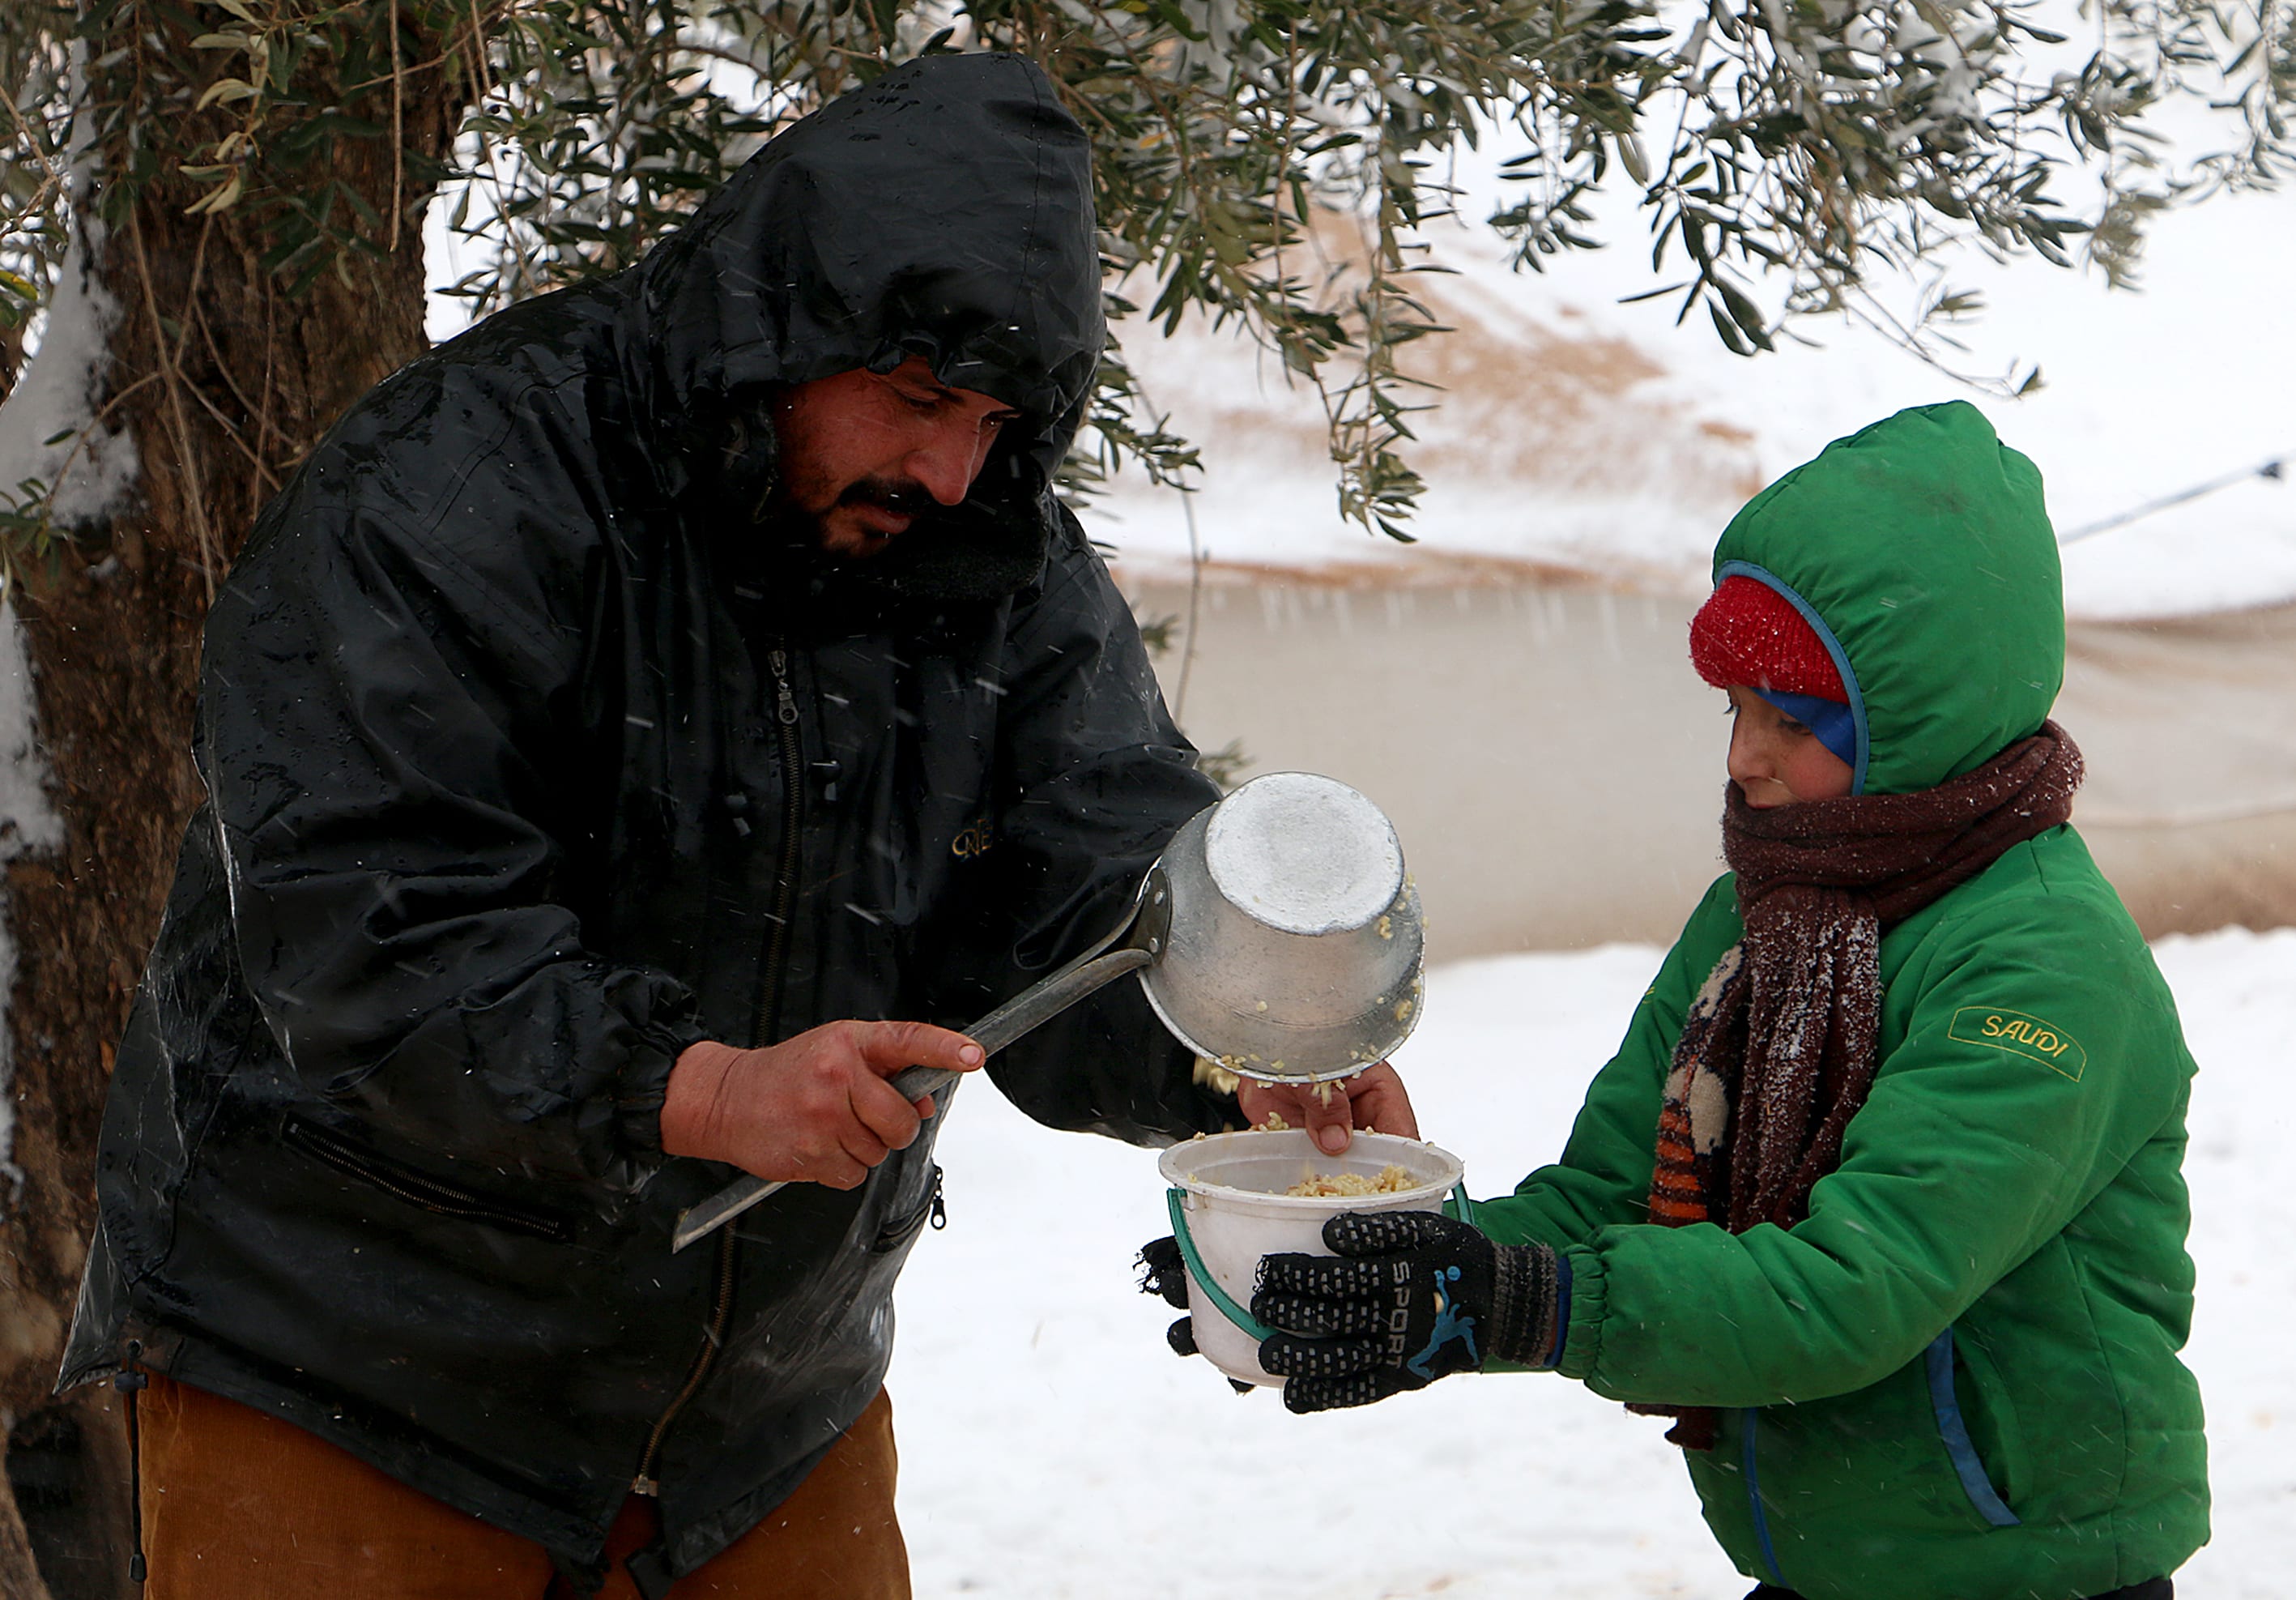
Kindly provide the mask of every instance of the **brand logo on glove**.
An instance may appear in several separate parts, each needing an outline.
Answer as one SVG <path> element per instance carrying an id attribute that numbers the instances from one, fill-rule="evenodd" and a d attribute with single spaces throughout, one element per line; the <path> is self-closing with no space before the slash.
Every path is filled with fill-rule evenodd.
<path id="1" fill-rule="evenodd" d="M 1456 1341 L 1464 1341 L 1470 1366 L 1480 1364 L 1474 1336 L 1475 1318 L 1459 1312 L 1453 1302 L 1438 1291 L 1439 1312 L 1427 1346 L 1406 1364 L 1409 1371 L 1423 1380 L 1432 1381 L 1435 1375 L 1431 1369 L 1433 1359 L 1445 1345 Z M 1456 1283 L 1462 1274 L 1457 1267 L 1447 1268 L 1438 1276 L 1442 1282 Z"/>

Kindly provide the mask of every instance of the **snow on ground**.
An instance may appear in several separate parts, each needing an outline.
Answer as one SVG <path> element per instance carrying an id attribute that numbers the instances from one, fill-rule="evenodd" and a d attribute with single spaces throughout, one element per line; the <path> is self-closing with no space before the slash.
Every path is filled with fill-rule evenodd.
<path id="1" fill-rule="evenodd" d="M 1635 1417 L 1554 1376 L 1461 1377 L 1364 1411 L 1295 1419 L 1271 1392 L 1235 1397 L 1215 1371 L 1166 1351 L 1164 1307 L 1136 1293 L 1128 1264 L 1139 1243 L 1168 1230 L 1152 1153 L 1034 1128 L 984 1087 L 972 1087 L 942 1143 L 950 1227 L 920 1243 L 899 1288 L 900 1343 L 890 1380 L 902 1448 L 901 1513 L 923 1600 L 975 1593 L 1035 1600 L 1130 1600 L 1196 1592 L 1231 1600 L 1385 1600 L 1389 1596 L 1733 1599 L 1747 1588 L 1711 1544 L 1661 1423 Z M 2296 1016 L 2296 929 L 2259 934 L 2235 929 L 2156 946 L 2202 1068 L 2190 1123 L 2199 1310 L 2189 1355 L 2208 1398 L 2217 1536 L 2179 1578 L 2179 1593 L 2201 1600 L 2263 1600 L 2284 1595 L 2296 1561 L 2296 1373 L 2282 1330 L 2296 1317 L 2296 1259 L 2286 1251 L 2283 1172 L 2296 1120 L 2281 1083 Z M 1587 1077 L 1606 1058 L 1659 957 L 1651 948 L 1610 947 L 1582 953 L 1508 957 L 1449 966 L 1431 974 L 1426 1024 L 1400 1057 L 1430 1136 L 1464 1157 L 1474 1192 L 1495 1193 L 1558 1151 Z"/>

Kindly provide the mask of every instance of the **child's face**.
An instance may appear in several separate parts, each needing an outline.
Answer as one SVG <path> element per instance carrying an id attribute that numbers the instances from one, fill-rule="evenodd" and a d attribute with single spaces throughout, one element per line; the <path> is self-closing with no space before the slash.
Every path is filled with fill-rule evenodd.
<path id="1" fill-rule="evenodd" d="M 1751 808 L 1762 808 L 1849 795 L 1854 777 L 1853 768 L 1826 748 L 1807 725 L 1791 718 L 1749 688 L 1734 685 L 1727 689 L 1734 719 L 1727 761 L 1728 773 Z"/>

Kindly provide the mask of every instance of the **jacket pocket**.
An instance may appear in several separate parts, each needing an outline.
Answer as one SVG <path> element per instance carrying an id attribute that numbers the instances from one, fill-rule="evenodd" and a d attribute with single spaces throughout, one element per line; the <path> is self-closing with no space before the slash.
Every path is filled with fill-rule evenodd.
<path id="1" fill-rule="evenodd" d="M 381 1155 L 341 1135 L 302 1119 L 290 1117 L 282 1131 L 283 1141 L 344 1175 L 425 1210 L 561 1243 L 571 1243 L 576 1235 L 571 1220 L 545 1210 L 489 1198 L 429 1176 Z"/>
<path id="2" fill-rule="evenodd" d="M 1938 1431 L 1948 1458 L 1971 1506 L 1989 1526 L 1998 1528 L 2020 1525 L 2020 1521 L 1998 1490 L 1975 1446 L 1961 1406 L 1956 1377 L 1953 1329 L 1949 1325 L 1925 1349 L 1924 1360 L 1930 1396 Z"/>
<path id="3" fill-rule="evenodd" d="M 886 1218 L 871 1246 L 872 1253 L 881 1255 L 898 1250 L 908 1243 L 931 1218 L 938 1227 L 945 1223 L 946 1211 L 942 1194 L 942 1170 L 936 1163 L 931 1166 L 922 1195 L 901 1212 Z"/>

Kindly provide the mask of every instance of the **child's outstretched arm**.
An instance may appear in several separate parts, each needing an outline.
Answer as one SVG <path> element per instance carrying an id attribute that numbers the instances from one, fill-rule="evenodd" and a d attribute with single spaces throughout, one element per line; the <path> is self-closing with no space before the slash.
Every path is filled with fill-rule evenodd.
<path id="1" fill-rule="evenodd" d="M 1736 1407 L 1810 1400 L 1865 1387 L 1904 1365 L 1992 1285 L 2075 1220 L 2151 1138 L 2174 1136 L 2186 1090 L 2186 1061 L 2172 1008 L 2133 929 L 2073 898 L 2041 896 L 1991 904 L 1935 931 L 1892 982 L 1892 997 L 1913 996 L 1903 1042 L 1882 1063 L 1866 1105 L 1850 1122 L 1840 1167 L 1812 1192 L 1809 1217 L 1790 1231 L 1765 1225 L 1734 1235 L 1718 1227 L 1608 1226 L 1581 1237 L 1546 1237 L 1557 1215 L 1550 1202 L 1520 1212 L 1505 1201 L 1485 1209 L 1487 1228 L 1562 1244 L 1574 1291 L 1560 1369 L 1613 1399 L 1652 1404 Z"/>

